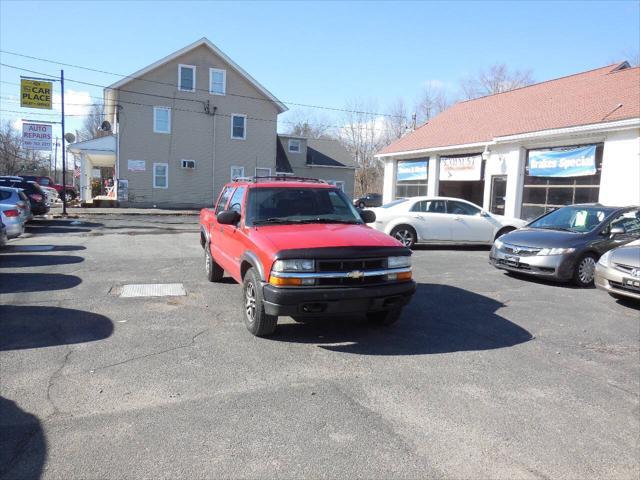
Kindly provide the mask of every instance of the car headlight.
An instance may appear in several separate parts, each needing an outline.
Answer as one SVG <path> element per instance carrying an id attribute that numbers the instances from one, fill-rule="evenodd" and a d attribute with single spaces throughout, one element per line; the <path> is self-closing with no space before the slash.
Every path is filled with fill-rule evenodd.
<path id="1" fill-rule="evenodd" d="M 306 259 L 289 259 L 287 260 L 278 260 L 274 263 L 272 267 L 272 271 L 277 272 L 313 272 L 315 269 L 315 264 L 314 260 Z"/>
<path id="2" fill-rule="evenodd" d="M 388 268 L 396 268 L 411 267 L 411 256 L 395 256 L 393 257 L 388 257 Z"/>
<path id="3" fill-rule="evenodd" d="M 602 255 L 599 260 L 598 263 L 604 266 L 608 267 L 610 263 L 609 263 L 612 252 L 613 251 L 609 250 Z"/>
<path id="4" fill-rule="evenodd" d="M 494 247 L 499 250 L 503 248 L 504 244 L 500 239 L 496 239 L 494 242 Z"/>
<path id="5" fill-rule="evenodd" d="M 543 256 L 556 255 L 560 255 L 574 252 L 576 248 L 543 248 L 536 254 L 539 255 Z"/>

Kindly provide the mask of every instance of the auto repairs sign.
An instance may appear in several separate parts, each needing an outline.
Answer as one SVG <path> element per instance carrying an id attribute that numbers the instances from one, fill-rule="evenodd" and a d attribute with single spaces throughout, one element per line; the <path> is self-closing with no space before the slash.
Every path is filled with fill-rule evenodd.
<path id="1" fill-rule="evenodd" d="M 474 156 L 452 157 L 440 157 L 440 172 L 439 177 L 440 181 L 476 181 L 481 180 L 482 168 L 482 155 L 472 155 Z"/>
<path id="2" fill-rule="evenodd" d="M 52 124 L 36 123 L 22 123 L 22 145 L 25 149 L 36 150 L 46 150 L 50 151 L 52 148 Z"/>
<path id="3" fill-rule="evenodd" d="M 530 150 L 528 163 L 529 175 L 539 177 L 567 177 L 588 176 L 596 174 L 596 163 L 595 158 L 596 148 L 595 144 L 587 146 L 564 150 L 554 150 L 550 151 Z"/>
<path id="4" fill-rule="evenodd" d="M 25 79 L 21 79 L 21 96 L 20 94 L 21 107 L 45 109 L 52 110 L 52 94 L 53 96 L 52 82 L 37 80 Z"/>

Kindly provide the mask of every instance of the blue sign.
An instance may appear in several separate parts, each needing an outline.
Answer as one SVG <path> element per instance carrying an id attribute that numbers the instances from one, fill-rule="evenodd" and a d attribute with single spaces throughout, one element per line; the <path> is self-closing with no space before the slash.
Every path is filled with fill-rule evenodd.
<path id="1" fill-rule="evenodd" d="M 410 181 L 427 180 L 427 172 L 428 160 L 413 160 L 409 161 L 397 161 L 397 175 L 396 177 L 397 181 Z"/>
<path id="2" fill-rule="evenodd" d="M 543 177 L 565 177 L 588 176 L 596 174 L 596 164 L 595 159 L 596 145 L 590 145 L 569 150 L 561 151 L 545 151 L 533 150 L 529 151 L 529 157 L 528 164 L 530 176 Z"/>

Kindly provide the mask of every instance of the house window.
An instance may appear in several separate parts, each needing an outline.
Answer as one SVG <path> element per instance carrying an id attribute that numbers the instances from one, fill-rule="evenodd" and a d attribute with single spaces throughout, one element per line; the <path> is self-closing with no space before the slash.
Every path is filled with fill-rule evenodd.
<path id="1" fill-rule="evenodd" d="M 231 166 L 231 180 L 235 180 L 235 179 L 244 177 L 244 167 L 238 166 Z"/>
<path id="2" fill-rule="evenodd" d="M 189 65 L 184 65 L 180 64 L 178 71 L 178 89 L 181 91 L 194 92 L 196 88 L 196 67 Z"/>
<path id="3" fill-rule="evenodd" d="M 184 169 L 195 169 L 196 163 L 194 160 L 183 160 L 185 159 L 181 160 L 181 167 Z"/>
<path id="4" fill-rule="evenodd" d="M 168 163 L 153 163 L 153 188 L 161 188 L 165 189 L 168 188 Z"/>
<path id="5" fill-rule="evenodd" d="M 289 152 L 296 153 L 300 153 L 300 140 L 296 139 L 289 139 L 288 142 L 288 148 Z"/>
<path id="6" fill-rule="evenodd" d="M 246 139 L 246 116 L 238 114 L 232 114 L 231 119 L 231 139 Z"/>
<path id="7" fill-rule="evenodd" d="M 171 131 L 171 112 L 170 108 L 164 107 L 154 107 L 153 112 L 153 132 L 158 133 L 169 134 Z"/>
<path id="8" fill-rule="evenodd" d="M 209 69 L 210 74 L 210 78 L 209 93 L 217 95 L 225 95 L 226 91 L 226 70 L 214 68 Z"/>
<path id="9" fill-rule="evenodd" d="M 255 176 L 258 177 L 270 176 L 271 174 L 271 169 L 269 168 L 256 168 L 255 171 Z"/>

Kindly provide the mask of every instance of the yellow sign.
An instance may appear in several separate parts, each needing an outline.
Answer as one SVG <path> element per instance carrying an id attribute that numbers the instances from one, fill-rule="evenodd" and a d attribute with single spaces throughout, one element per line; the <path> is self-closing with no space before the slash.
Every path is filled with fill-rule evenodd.
<path id="1" fill-rule="evenodd" d="M 21 79 L 21 107 L 37 108 L 44 109 L 52 109 L 52 82 L 41 81 L 39 80 Z"/>

